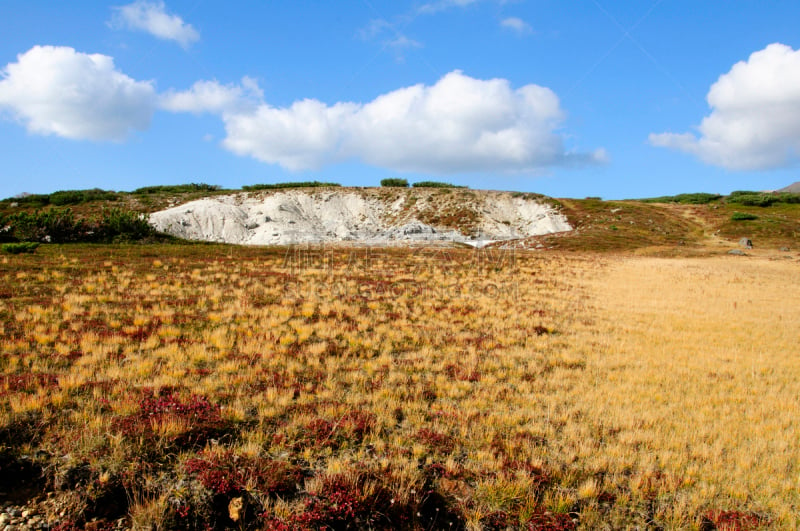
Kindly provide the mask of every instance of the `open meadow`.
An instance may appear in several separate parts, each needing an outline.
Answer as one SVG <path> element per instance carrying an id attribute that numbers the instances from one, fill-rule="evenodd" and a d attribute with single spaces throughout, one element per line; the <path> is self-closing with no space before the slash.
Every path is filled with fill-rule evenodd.
<path id="1" fill-rule="evenodd" d="M 800 523 L 800 261 L 762 257 L 653 258 L 610 254 L 419 248 L 242 248 L 229 245 L 42 245 L 36 253 L 0 257 L 0 490 L 2 499 L 31 507 L 56 529 L 385 529 L 796 529 Z"/>

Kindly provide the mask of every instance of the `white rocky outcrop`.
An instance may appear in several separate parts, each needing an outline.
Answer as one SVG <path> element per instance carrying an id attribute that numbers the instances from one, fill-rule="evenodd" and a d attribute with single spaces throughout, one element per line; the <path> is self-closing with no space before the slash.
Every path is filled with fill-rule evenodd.
<path id="1" fill-rule="evenodd" d="M 151 214 L 150 222 L 157 230 L 186 239 L 253 245 L 280 245 L 350 241 L 367 244 L 387 244 L 407 242 L 460 242 L 478 245 L 492 241 L 507 240 L 572 230 L 565 217 L 548 204 L 503 192 L 442 193 L 430 190 L 401 190 L 381 193 L 377 189 L 299 189 L 216 196 L 194 201 Z M 461 211 L 474 214 L 468 228 L 438 226 L 421 222 L 439 209 L 453 208 L 454 204 Z"/>

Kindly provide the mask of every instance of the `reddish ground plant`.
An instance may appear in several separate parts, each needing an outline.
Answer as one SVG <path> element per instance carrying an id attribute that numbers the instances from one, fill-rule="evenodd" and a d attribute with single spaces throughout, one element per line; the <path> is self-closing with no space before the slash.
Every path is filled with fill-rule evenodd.
<path id="1" fill-rule="evenodd" d="M 455 380 L 471 382 L 476 382 L 480 381 L 480 372 L 476 370 L 471 370 L 454 364 L 450 364 L 445 367 L 445 372 L 450 379 Z"/>
<path id="2" fill-rule="evenodd" d="M 554 513 L 543 510 L 533 515 L 525 525 L 525 528 L 531 531 L 570 531 L 575 530 L 577 526 L 570 515 L 561 513 Z"/>
<path id="3" fill-rule="evenodd" d="M 288 497 L 296 493 L 305 476 L 301 468 L 284 461 L 238 456 L 229 451 L 219 454 L 203 452 L 200 457 L 187 460 L 184 467 L 188 473 L 197 477 L 201 484 L 215 494 L 234 495 L 243 492 L 247 486 L 252 486 L 262 495 Z"/>
<path id="4" fill-rule="evenodd" d="M 31 393 L 41 388 L 50 389 L 58 386 L 58 379 L 56 375 L 43 373 L 25 373 L 19 374 L 0 375 L 0 397 L 8 394 L 22 392 Z"/>
<path id="5" fill-rule="evenodd" d="M 704 516 L 701 528 L 704 531 L 711 531 L 715 530 L 724 531 L 753 531 L 768 527 L 770 523 L 768 519 L 761 515 L 751 512 L 711 510 Z"/>
<path id="6" fill-rule="evenodd" d="M 417 431 L 415 439 L 419 442 L 428 446 L 434 450 L 443 453 L 448 453 L 452 452 L 455 446 L 455 441 L 451 436 L 437 432 L 430 429 L 424 428 Z"/>
<path id="7" fill-rule="evenodd" d="M 180 399 L 175 388 L 162 388 L 155 392 L 149 389 L 144 390 L 139 401 L 139 411 L 131 415 L 115 419 L 113 426 L 125 436 L 131 438 L 142 438 L 149 442 L 157 438 L 156 425 L 172 420 L 177 421 L 184 430 L 166 435 L 167 443 L 178 448 L 189 448 L 201 445 L 211 438 L 217 438 L 231 431 L 232 426 L 221 415 L 219 406 L 210 402 L 205 396 L 191 395 L 184 399 Z"/>
<path id="8" fill-rule="evenodd" d="M 392 529 L 407 529 L 413 517 L 412 507 L 395 503 L 392 493 L 373 478 L 366 477 L 350 478 L 338 474 L 325 477 L 319 488 L 309 493 L 310 497 L 305 501 L 305 511 L 296 518 L 295 523 L 307 529 Z M 375 482 L 367 489 L 367 481 Z"/>

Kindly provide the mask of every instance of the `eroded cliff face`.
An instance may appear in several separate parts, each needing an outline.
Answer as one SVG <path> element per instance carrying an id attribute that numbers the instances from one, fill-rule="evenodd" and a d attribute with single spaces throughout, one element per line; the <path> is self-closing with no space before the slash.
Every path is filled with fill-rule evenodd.
<path id="1" fill-rule="evenodd" d="M 461 242 L 479 246 L 491 241 L 509 240 L 572 230 L 566 218 L 544 199 L 531 194 L 447 189 L 336 189 L 300 189 L 277 191 L 240 193 L 202 199 L 151 214 L 150 222 L 157 230 L 186 239 L 253 245 L 281 245 L 351 241 L 367 244 L 401 244 L 405 242 Z"/>

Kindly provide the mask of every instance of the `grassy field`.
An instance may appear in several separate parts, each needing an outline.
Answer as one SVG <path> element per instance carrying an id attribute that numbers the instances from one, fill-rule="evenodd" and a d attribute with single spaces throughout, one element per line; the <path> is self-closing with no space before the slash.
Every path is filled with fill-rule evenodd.
<path id="1" fill-rule="evenodd" d="M 15 503 L 31 502 L 59 529 L 101 528 L 120 519 L 135 529 L 385 529 L 795 529 L 800 509 L 800 377 L 798 260 L 734 257 L 662 259 L 580 253 L 550 254 L 493 250 L 418 249 L 242 248 L 212 245 L 46 246 L 31 255 L 5 256 L 0 263 L 0 463 L 0 490 Z"/>

